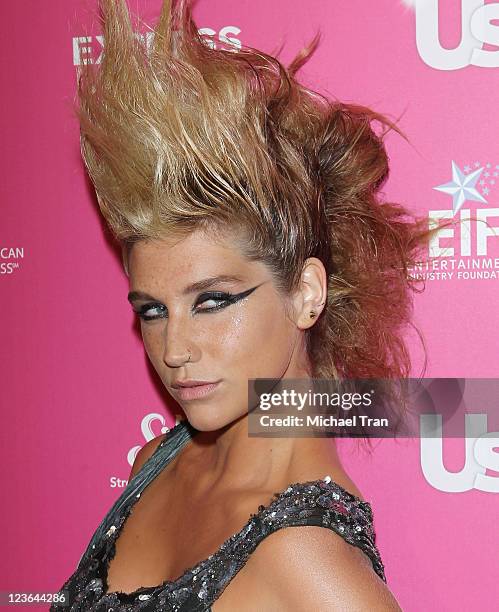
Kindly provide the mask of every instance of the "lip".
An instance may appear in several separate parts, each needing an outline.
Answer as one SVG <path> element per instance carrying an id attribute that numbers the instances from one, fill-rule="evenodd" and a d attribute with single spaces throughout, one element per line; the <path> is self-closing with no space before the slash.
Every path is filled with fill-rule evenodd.
<path id="1" fill-rule="evenodd" d="M 184 379 L 176 382 L 172 384 L 172 387 L 175 388 L 188 387 L 204 385 L 213 384 L 220 381 L 195 380 L 197 379 Z"/>
<path id="2" fill-rule="evenodd" d="M 216 381 L 218 382 L 211 383 L 182 385 L 178 384 L 174 388 L 177 395 L 179 399 L 184 400 L 190 400 L 199 398 L 204 397 L 215 390 L 219 386 L 220 381 Z"/>

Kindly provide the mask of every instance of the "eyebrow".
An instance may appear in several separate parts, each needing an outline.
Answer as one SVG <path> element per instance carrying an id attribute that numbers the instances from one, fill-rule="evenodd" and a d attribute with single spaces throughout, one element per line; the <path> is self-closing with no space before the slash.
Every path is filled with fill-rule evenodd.
<path id="1" fill-rule="evenodd" d="M 217 276 L 212 276 L 190 284 L 182 290 L 182 295 L 187 295 L 201 291 L 209 288 L 216 284 L 240 282 L 245 281 L 242 277 L 235 275 L 219 275 Z M 153 300 L 158 301 L 157 299 L 149 294 L 142 291 L 129 291 L 127 298 L 129 302 L 140 299 Z"/>

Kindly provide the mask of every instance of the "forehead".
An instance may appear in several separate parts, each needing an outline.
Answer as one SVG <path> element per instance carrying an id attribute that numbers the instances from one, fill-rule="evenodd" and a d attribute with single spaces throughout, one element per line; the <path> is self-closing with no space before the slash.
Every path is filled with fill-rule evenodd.
<path id="1" fill-rule="evenodd" d="M 174 285 L 179 284 L 185 285 L 189 282 L 218 274 L 226 274 L 235 273 L 248 278 L 256 272 L 265 272 L 265 267 L 262 263 L 249 260 L 243 253 L 237 236 L 230 232 L 218 232 L 218 235 L 200 229 L 183 236 L 166 236 L 160 239 L 139 241 L 132 246 L 129 256 L 129 276 L 132 284 L 162 282 L 166 279 Z"/>
<path id="2" fill-rule="evenodd" d="M 216 259 L 222 257 L 228 257 L 232 259 L 243 259 L 243 255 L 239 250 L 233 237 L 229 233 L 216 235 L 212 232 L 208 233 L 204 230 L 194 230 L 184 235 L 166 235 L 160 239 L 148 240 L 142 240 L 135 243 L 131 249 L 130 258 L 135 267 L 140 267 L 144 262 L 148 265 L 152 264 L 161 266 L 182 265 L 198 260 L 204 252 L 204 259 Z"/>

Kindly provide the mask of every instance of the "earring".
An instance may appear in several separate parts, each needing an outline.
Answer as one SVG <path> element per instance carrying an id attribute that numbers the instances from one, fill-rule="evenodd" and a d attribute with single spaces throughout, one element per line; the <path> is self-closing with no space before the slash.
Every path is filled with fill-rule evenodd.
<path id="1" fill-rule="evenodd" d="M 315 318 L 317 314 L 313 309 L 311 312 L 310 310 L 310 318 Z M 317 305 L 320 306 L 324 304 L 326 302 L 324 301 L 321 303 Z"/>

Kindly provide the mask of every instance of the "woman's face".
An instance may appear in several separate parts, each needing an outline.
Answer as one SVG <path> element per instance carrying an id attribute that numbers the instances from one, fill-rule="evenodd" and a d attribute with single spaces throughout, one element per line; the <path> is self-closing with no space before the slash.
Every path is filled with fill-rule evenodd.
<path id="1" fill-rule="evenodd" d="M 260 262 L 249 261 L 241 252 L 232 238 L 214 240 L 200 229 L 185 237 L 135 243 L 130 253 L 128 265 L 130 285 L 129 299 L 135 312 L 139 313 L 142 336 L 147 355 L 166 388 L 183 409 L 189 422 L 199 431 L 212 431 L 223 427 L 248 412 L 248 378 L 296 378 L 305 376 L 303 332 L 286 312 L 284 299 L 276 289 L 267 266 Z M 213 382 L 216 386 L 185 389 L 173 388 L 176 383 L 186 379 Z"/>

